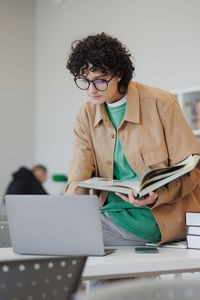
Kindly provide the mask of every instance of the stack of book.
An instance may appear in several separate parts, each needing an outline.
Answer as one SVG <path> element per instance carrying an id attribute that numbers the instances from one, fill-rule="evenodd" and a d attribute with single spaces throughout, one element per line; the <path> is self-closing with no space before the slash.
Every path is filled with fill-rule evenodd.
<path id="1" fill-rule="evenodd" d="M 186 217 L 187 233 L 186 237 L 187 241 L 187 244 L 188 248 L 199 249 L 200 249 L 200 212 L 186 212 Z"/>

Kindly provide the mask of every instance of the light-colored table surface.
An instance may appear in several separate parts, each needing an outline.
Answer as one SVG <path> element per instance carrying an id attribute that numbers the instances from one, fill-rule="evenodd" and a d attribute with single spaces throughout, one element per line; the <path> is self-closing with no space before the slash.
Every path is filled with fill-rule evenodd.
<path id="1" fill-rule="evenodd" d="M 136 254 L 134 247 L 122 247 L 113 253 L 106 256 L 99 257 L 93 256 L 95 257 L 89 256 L 83 271 L 82 278 L 84 280 L 114 278 L 123 278 L 145 276 L 143 277 L 154 276 L 161 274 L 183 273 L 188 272 L 200 272 L 200 250 L 186 249 L 159 248 L 159 254 Z M 38 259 L 43 258 L 46 256 L 26 255 L 21 255 L 15 254 L 11 248 L 0 248 L 0 262 L 5 261 L 17 260 Z"/>
<path id="2" fill-rule="evenodd" d="M 22 255 L 14 253 L 12 248 L 8 248 L 4 247 L 6 248 L 0 248 L 0 262 L 11 261 L 27 260 L 31 260 L 34 259 L 34 260 L 38 259 L 42 259 L 51 257 L 55 258 L 57 256 L 53 256 L 35 255 Z"/>
<path id="3" fill-rule="evenodd" d="M 188 272 L 200 272 L 200 250 L 186 249 L 159 248 L 159 254 L 136 254 L 134 247 L 123 247 L 111 254 L 107 256 L 101 257 L 88 257 L 82 276 L 83 281 L 84 280 L 114 278 L 123 278 L 143 276 L 145 277 L 150 276 L 155 276 L 161 274 L 183 273 Z"/>

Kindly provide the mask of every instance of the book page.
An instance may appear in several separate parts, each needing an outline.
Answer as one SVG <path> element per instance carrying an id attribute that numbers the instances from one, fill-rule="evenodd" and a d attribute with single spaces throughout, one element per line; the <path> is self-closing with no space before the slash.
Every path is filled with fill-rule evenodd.
<path id="1" fill-rule="evenodd" d="M 172 175 L 170 176 L 165 177 L 161 179 L 145 185 L 140 191 L 140 196 L 146 195 L 147 194 L 151 191 L 153 191 L 162 186 L 166 184 L 183 175 L 184 175 L 194 169 L 198 162 L 199 162 L 200 156 L 196 155 L 194 155 L 190 161 L 176 172 L 172 173 Z"/>
<path id="2" fill-rule="evenodd" d="M 92 177 L 92 178 L 85 181 L 84 180 L 85 185 L 87 183 L 88 185 L 91 184 L 95 186 L 118 187 L 123 187 L 132 189 L 136 191 L 138 191 L 138 190 L 140 186 L 140 181 L 123 181 L 107 178 Z"/>
<path id="3" fill-rule="evenodd" d="M 171 167 L 156 169 L 150 171 L 144 176 L 142 180 L 141 185 L 144 186 L 149 183 L 169 176 L 177 172 L 180 172 L 178 171 L 184 167 L 182 166 L 173 166 L 175 167 Z"/>
<path id="4" fill-rule="evenodd" d="M 190 155 L 190 156 L 181 162 L 176 165 L 164 168 L 161 168 L 153 169 L 146 173 L 143 177 L 141 183 L 141 187 L 139 188 L 142 188 L 148 184 L 154 181 L 157 181 L 163 178 L 170 176 L 179 172 L 179 170 L 189 166 L 190 165 L 192 165 L 194 161 L 194 156 Z"/>
<path id="5" fill-rule="evenodd" d="M 137 180 L 139 181 L 128 180 L 130 181 L 118 181 L 114 182 L 112 186 L 124 187 L 129 188 L 136 191 L 139 191 L 140 187 L 140 185 L 141 181 Z"/>

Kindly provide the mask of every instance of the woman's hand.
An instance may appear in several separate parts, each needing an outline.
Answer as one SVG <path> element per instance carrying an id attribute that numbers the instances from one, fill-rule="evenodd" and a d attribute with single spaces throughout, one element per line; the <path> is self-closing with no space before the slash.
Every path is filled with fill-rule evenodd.
<path id="1" fill-rule="evenodd" d="M 139 207 L 145 205 L 149 205 L 153 204 L 157 201 L 158 197 L 158 194 L 154 192 L 150 192 L 149 195 L 144 198 L 145 199 L 138 200 L 134 198 L 134 195 L 132 189 L 131 191 L 130 189 L 129 194 L 127 197 L 125 194 L 117 193 L 115 194 L 118 196 L 123 199 L 123 200 L 135 205 L 137 207 Z"/>

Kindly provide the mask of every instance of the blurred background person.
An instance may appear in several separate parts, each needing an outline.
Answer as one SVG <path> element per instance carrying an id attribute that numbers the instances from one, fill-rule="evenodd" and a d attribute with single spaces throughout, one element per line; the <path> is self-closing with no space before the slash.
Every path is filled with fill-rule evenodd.
<path id="1" fill-rule="evenodd" d="M 47 177 L 47 169 L 45 166 L 41 165 L 35 165 L 31 170 L 25 167 L 20 167 L 17 171 L 12 174 L 13 179 L 12 180 L 9 184 L 8 186 L 5 194 L 48 194 L 44 188 L 42 184 L 46 181 Z"/>

